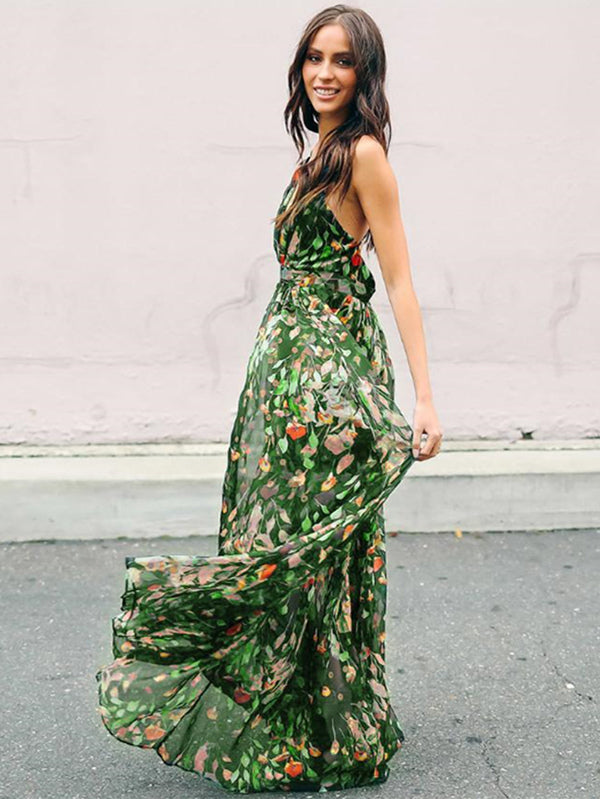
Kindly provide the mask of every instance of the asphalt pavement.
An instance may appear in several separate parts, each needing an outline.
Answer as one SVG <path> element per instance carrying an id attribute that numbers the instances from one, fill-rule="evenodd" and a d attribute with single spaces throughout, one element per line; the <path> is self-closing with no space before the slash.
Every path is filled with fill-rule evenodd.
<path id="1" fill-rule="evenodd" d="M 599 618 L 600 529 L 574 531 L 473 533 L 458 537 L 452 533 L 388 534 L 387 678 L 393 704 L 407 738 L 391 762 L 391 778 L 382 786 L 335 793 L 331 796 L 418 799 L 600 799 L 600 695 Z M 1 543 L 1 648 L 2 702 L 0 796 L 4 799 L 215 799 L 228 793 L 200 776 L 163 763 L 155 752 L 128 746 L 109 736 L 96 709 L 96 669 L 111 660 L 110 619 L 117 613 L 124 584 L 124 555 L 189 553 L 215 554 L 215 537 L 124 539 Z"/>

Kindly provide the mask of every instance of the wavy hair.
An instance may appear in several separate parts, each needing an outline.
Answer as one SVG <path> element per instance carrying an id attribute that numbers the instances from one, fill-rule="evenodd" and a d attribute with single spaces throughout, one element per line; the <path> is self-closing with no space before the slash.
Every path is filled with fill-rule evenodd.
<path id="1" fill-rule="evenodd" d="M 305 26 L 288 72 L 289 99 L 284 112 L 285 127 L 299 150 L 298 161 L 302 161 L 306 138 L 305 129 L 318 133 L 319 114 L 315 110 L 306 93 L 302 75 L 302 70 L 308 49 L 316 32 L 326 24 L 338 23 L 345 29 L 350 43 L 357 80 L 354 94 L 347 119 L 328 133 L 323 139 L 317 157 L 297 167 L 298 178 L 296 194 L 288 207 L 273 219 L 277 229 L 285 222 L 291 222 L 302 208 L 318 195 L 339 192 L 342 202 L 351 185 L 353 156 L 357 139 L 363 135 L 370 135 L 380 142 L 387 154 L 391 135 L 390 111 L 384 88 L 386 73 L 386 54 L 380 30 L 370 16 L 362 9 L 337 3 L 317 13 Z M 368 250 L 375 248 L 370 230 L 365 237 L 365 245 Z"/>

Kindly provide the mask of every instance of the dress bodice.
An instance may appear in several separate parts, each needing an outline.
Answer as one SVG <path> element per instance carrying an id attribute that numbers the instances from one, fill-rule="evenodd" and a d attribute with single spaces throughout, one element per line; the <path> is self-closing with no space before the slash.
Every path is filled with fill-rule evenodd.
<path id="1" fill-rule="evenodd" d="M 375 281 L 361 254 L 360 247 L 366 235 L 359 242 L 345 230 L 326 202 L 326 192 L 322 191 L 298 212 L 293 221 L 274 228 L 273 239 L 274 250 L 280 265 L 280 279 L 300 282 L 304 285 L 320 284 L 333 291 L 349 294 L 367 303 L 375 291 Z M 277 214 L 281 213 L 290 203 L 297 188 L 298 166 L 284 192 Z"/>

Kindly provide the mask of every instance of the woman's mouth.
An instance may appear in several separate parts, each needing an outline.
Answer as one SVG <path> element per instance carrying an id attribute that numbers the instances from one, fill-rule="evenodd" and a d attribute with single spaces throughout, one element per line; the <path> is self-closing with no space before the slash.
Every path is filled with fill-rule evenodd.
<path id="1" fill-rule="evenodd" d="M 314 87 L 314 91 L 316 95 L 323 98 L 327 98 L 335 96 L 341 90 L 337 89 L 333 89 L 327 88 L 327 89 L 319 87 Z"/>

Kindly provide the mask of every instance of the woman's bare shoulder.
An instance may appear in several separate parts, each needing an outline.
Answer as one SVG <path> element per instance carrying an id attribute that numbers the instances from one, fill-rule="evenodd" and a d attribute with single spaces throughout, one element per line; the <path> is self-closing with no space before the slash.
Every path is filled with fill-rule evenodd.
<path id="1" fill-rule="evenodd" d="M 372 185 L 387 186 L 394 183 L 395 179 L 392 168 L 388 160 L 386 151 L 381 143 L 373 135 L 363 134 L 356 140 L 353 161 L 353 186 L 359 193 Z"/>
<path id="2" fill-rule="evenodd" d="M 387 161 L 387 155 L 385 150 L 381 143 L 372 135 L 368 134 L 362 134 L 356 141 L 354 152 L 354 162 L 362 164 L 366 162 L 375 163 Z"/>

